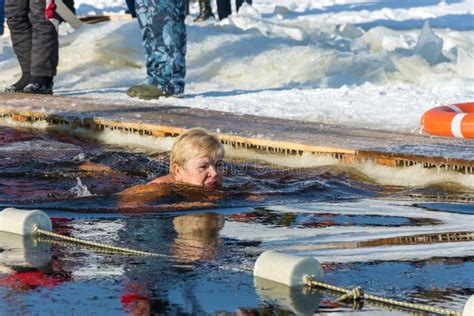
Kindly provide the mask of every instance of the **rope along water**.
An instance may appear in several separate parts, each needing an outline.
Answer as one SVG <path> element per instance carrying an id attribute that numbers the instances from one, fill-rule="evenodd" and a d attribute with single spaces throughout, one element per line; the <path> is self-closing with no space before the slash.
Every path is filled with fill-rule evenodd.
<path id="1" fill-rule="evenodd" d="M 154 253 L 137 250 L 123 247 L 119 247 L 100 243 L 84 240 L 59 234 L 36 227 L 34 231 L 35 233 L 53 238 L 64 240 L 75 243 L 76 244 L 80 244 L 98 248 L 119 252 L 132 254 L 146 256 L 169 258 L 169 256 L 161 254 Z"/>
<path id="2" fill-rule="evenodd" d="M 443 315 L 456 316 L 463 316 L 460 312 L 447 309 L 434 307 L 421 304 L 417 304 L 388 299 L 364 293 L 360 287 L 357 287 L 352 290 L 348 290 L 343 288 L 337 287 L 333 285 L 313 280 L 311 277 L 308 276 L 304 279 L 306 284 L 311 287 L 317 287 L 330 290 L 336 292 L 344 294 L 335 300 L 339 302 L 351 299 L 354 301 L 367 300 L 392 306 L 398 306 L 409 309 L 434 313 Z M 80 239 L 59 234 L 36 227 L 34 233 L 74 243 L 75 244 L 80 244 L 107 250 L 138 255 L 158 257 L 166 258 L 170 258 L 170 256 L 127 248 L 114 246 L 90 241 Z"/>
<path id="3" fill-rule="evenodd" d="M 457 316 L 462 316 L 462 313 L 457 311 L 429 306 L 428 305 L 418 304 L 388 299 L 364 293 L 360 287 L 356 287 L 354 290 L 349 290 L 331 285 L 326 283 L 313 280 L 311 277 L 307 276 L 305 279 L 305 283 L 310 287 L 317 287 L 330 290 L 336 292 L 344 294 L 335 301 L 343 301 L 349 299 L 355 300 L 359 300 L 363 299 L 385 304 L 394 306 L 398 306 L 403 307 L 409 309 L 434 313 L 442 315 Z"/>

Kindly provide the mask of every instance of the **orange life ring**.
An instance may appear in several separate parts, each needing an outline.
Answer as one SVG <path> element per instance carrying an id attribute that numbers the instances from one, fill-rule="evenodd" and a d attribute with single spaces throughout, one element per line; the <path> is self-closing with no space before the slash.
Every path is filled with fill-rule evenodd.
<path id="1" fill-rule="evenodd" d="M 474 138 L 474 102 L 468 102 L 470 103 L 465 103 L 442 106 L 433 108 L 424 113 L 421 120 L 422 129 L 431 135 L 455 137 L 460 138 Z"/>

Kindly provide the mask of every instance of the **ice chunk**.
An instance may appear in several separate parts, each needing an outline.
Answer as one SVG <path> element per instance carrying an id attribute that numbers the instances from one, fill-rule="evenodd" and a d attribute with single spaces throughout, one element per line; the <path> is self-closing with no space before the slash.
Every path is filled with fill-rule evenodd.
<path id="1" fill-rule="evenodd" d="M 428 21 L 425 21 L 423 28 L 417 43 L 415 49 L 414 53 L 424 58 L 431 65 L 433 65 L 447 60 L 447 58 L 443 55 L 442 51 L 443 45 L 443 39 L 436 35 L 432 30 Z"/>
<path id="2" fill-rule="evenodd" d="M 275 23 L 262 19 L 251 17 L 244 15 L 233 15 L 229 16 L 227 23 L 243 30 L 256 29 L 262 34 L 267 37 L 279 37 L 290 38 L 297 41 L 301 41 L 305 38 L 302 30 L 298 28 L 294 27 L 290 27 Z"/>
<path id="3" fill-rule="evenodd" d="M 357 27 L 351 24 L 345 24 L 340 26 L 339 26 L 337 30 L 337 34 L 343 37 L 351 39 L 355 39 L 360 37 L 364 35 L 364 31 L 359 27 Z"/>
<path id="4" fill-rule="evenodd" d="M 409 57 L 400 57 L 392 56 L 391 60 L 397 70 L 404 76 L 406 80 L 414 82 L 419 82 L 422 76 L 426 74 L 432 74 L 431 68 L 427 61 L 420 56 L 414 55 Z"/>
<path id="5" fill-rule="evenodd" d="M 384 68 L 382 67 L 381 67 L 377 69 L 364 75 L 361 79 L 362 82 L 368 82 L 375 83 L 379 83 L 379 84 L 387 82 L 388 79 Z"/>
<path id="6" fill-rule="evenodd" d="M 399 35 L 396 31 L 380 26 L 371 28 L 371 29 L 364 34 L 357 40 L 363 40 L 366 44 L 370 45 L 370 49 L 374 52 L 387 51 L 393 51 L 400 47 L 406 47 L 405 39 Z M 358 44 L 359 47 L 363 45 Z"/>
<path id="7" fill-rule="evenodd" d="M 83 197 L 92 196 L 92 194 L 89 190 L 86 185 L 84 185 L 79 177 L 77 177 L 77 185 L 69 190 L 72 193 L 77 197 Z"/>
<path id="8" fill-rule="evenodd" d="M 250 17 L 257 19 L 261 19 L 262 17 L 260 13 L 257 9 L 246 2 L 244 2 L 239 9 L 238 14 L 243 16 Z"/>
<path id="9" fill-rule="evenodd" d="M 459 74 L 464 77 L 473 78 L 474 76 L 474 57 L 463 49 L 464 48 L 459 47 L 457 50 L 457 58 L 456 67 Z"/>
<path id="10" fill-rule="evenodd" d="M 277 15 L 282 16 L 282 17 L 287 15 L 293 12 L 288 8 L 289 7 L 278 5 L 276 5 L 274 9 L 274 14 Z"/>

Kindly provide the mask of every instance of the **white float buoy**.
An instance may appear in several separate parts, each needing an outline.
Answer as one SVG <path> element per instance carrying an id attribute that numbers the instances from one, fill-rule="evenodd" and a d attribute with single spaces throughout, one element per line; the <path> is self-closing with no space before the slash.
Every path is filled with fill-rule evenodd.
<path id="1" fill-rule="evenodd" d="M 474 316 L 474 295 L 472 295 L 468 300 L 465 305 L 462 315 L 463 316 Z"/>
<path id="2" fill-rule="evenodd" d="M 261 254 L 256 261 L 254 268 L 254 276 L 262 278 L 286 285 L 291 287 L 305 284 L 304 278 L 309 275 L 313 280 L 321 281 L 323 279 L 324 273 L 320 264 L 314 257 L 299 257 L 280 253 L 270 250 Z"/>
<path id="3" fill-rule="evenodd" d="M 48 215 L 42 211 L 38 210 L 24 210 L 13 208 L 7 208 L 0 212 L 0 231 L 21 235 L 32 235 L 36 227 L 45 230 L 52 231 L 52 224 L 50 219 Z"/>

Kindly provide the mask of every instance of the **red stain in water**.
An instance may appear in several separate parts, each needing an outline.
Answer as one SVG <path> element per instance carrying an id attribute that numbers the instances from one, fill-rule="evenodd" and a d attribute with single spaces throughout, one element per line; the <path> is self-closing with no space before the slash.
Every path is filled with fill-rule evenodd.
<path id="1" fill-rule="evenodd" d="M 40 287 L 51 288 L 60 284 L 64 282 L 62 279 L 49 276 L 40 271 L 36 271 L 34 272 L 19 272 L 11 274 L 3 278 L 0 278 L 0 286 L 4 286 L 8 287 L 12 289 L 18 289 L 22 290 L 33 289 Z"/>
<path id="2" fill-rule="evenodd" d="M 52 222 L 66 222 L 71 221 L 71 219 L 64 217 L 52 217 L 50 218 Z"/>
<path id="3" fill-rule="evenodd" d="M 126 308 L 132 304 L 138 301 L 144 301 L 148 300 L 148 297 L 143 296 L 136 294 L 126 294 L 121 297 L 120 300 L 123 306 Z"/>
<path id="4" fill-rule="evenodd" d="M 317 228 L 321 228 L 334 226 L 338 226 L 336 222 L 332 220 L 323 220 L 315 222 L 310 222 L 302 223 L 301 226 L 306 227 Z"/>
<path id="5" fill-rule="evenodd" d="M 230 215 L 230 218 L 237 221 L 244 222 L 250 222 L 257 217 L 255 213 L 251 212 L 253 213 L 242 213 L 234 214 Z"/>
<path id="6" fill-rule="evenodd" d="M 345 306 L 340 304 L 339 304 L 335 302 L 327 300 L 322 300 L 319 307 L 322 308 L 330 308 L 328 309 L 335 308 L 339 308 Z"/>

